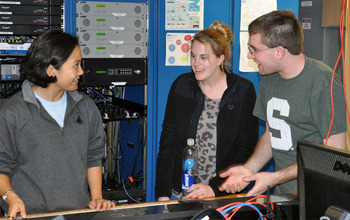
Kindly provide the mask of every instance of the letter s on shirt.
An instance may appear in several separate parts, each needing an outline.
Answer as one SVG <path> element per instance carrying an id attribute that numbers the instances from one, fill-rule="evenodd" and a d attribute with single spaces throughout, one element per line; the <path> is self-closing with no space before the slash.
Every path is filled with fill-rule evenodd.
<path id="1" fill-rule="evenodd" d="M 271 146 L 275 149 L 288 151 L 293 145 L 292 140 L 291 128 L 290 127 L 283 119 L 277 118 L 273 116 L 274 111 L 279 111 L 281 116 L 283 116 L 288 117 L 290 112 L 290 105 L 289 105 L 287 100 L 277 98 L 273 97 L 275 98 L 270 99 L 267 104 L 267 119 L 270 128 L 280 131 L 280 137 L 274 137 L 271 131 L 270 132 Z"/>

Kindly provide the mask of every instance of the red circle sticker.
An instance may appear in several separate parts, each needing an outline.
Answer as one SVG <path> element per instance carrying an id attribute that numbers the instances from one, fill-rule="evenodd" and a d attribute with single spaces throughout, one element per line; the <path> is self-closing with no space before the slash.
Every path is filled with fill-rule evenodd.
<path id="1" fill-rule="evenodd" d="M 184 39 L 187 41 L 190 41 L 192 37 L 190 36 L 192 35 L 185 35 Z"/>
<path id="2" fill-rule="evenodd" d="M 189 52 L 190 48 L 189 44 L 185 43 L 187 44 L 183 44 L 181 47 L 181 50 L 185 53 Z"/>

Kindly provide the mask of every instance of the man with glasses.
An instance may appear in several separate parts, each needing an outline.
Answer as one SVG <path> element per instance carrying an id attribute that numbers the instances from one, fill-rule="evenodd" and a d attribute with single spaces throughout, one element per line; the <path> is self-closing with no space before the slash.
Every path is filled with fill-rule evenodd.
<path id="1" fill-rule="evenodd" d="M 297 174 L 296 153 L 297 141 L 304 140 L 329 145 L 341 149 L 346 149 L 345 140 L 346 125 L 345 100 L 341 81 L 336 75 L 332 83 L 332 77 L 333 69 L 321 62 L 308 57 L 303 54 L 303 34 L 302 29 L 293 12 L 288 10 L 277 10 L 264 15 L 254 20 L 249 26 L 248 58 L 254 60 L 258 65 L 261 81 L 258 95 L 253 114 L 266 122 L 266 128 L 257 145 L 253 154 L 244 165 L 233 166 L 220 173 L 220 177 L 228 179 L 218 188 L 222 191 L 234 193 L 239 192 L 245 188 L 251 181 L 255 181 L 254 187 L 248 192 L 247 196 L 259 195 L 265 192 L 269 186 L 274 187 L 276 194 L 297 192 Z M 272 157 L 274 160 L 275 172 L 259 172 Z M 334 111 L 332 109 L 331 95 L 333 97 Z"/>

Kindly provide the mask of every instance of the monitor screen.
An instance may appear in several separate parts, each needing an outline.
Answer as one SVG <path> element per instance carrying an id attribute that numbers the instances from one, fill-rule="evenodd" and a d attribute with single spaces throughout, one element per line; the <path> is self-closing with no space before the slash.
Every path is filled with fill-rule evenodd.
<path id="1" fill-rule="evenodd" d="M 327 146 L 306 141 L 299 141 L 297 151 L 298 175 L 299 210 L 300 219 L 320 219 L 321 216 L 324 216 L 328 207 L 333 206 L 340 208 L 343 210 L 350 210 L 350 152 L 333 148 Z"/>

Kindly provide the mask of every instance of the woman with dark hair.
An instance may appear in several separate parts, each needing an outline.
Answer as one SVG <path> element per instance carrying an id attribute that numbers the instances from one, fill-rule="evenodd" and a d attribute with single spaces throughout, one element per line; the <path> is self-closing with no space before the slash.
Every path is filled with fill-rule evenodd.
<path id="1" fill-rule="evenodd" d="M 161 136 L 157 163 L 156 184 L 155 192 L 159 202 L 172 198 L 183 198 L 190 199 L 211 197 L 225 195 L 225 192 L 220 192 L 218 188 L 224 179 L 219 177 L 218 172 L 234 164 L 244 163 L 254 150 L 258 135 L 258 119 L 252 115 L 256 94 L 253 84 L 248 80 L 233 73 L 228 66 L 231 54 L 230 45 L 232 38 L 232 33 L 229 27 L 221 22 L 213 22 L 210 27 L 195 34 L 191 42 L 191 62 L 192 72 L 180 75 L 173 83 L 169 93 Z M 181 193 L 182 153 L 188 138 L 194 138 L 198 151 L 198 183 L 188 189 L 189 194 L 185 196 Z"/>
<path id="2" fill-rule="evenodd" d="M 104 136 L 101 117 L 98 109 L 91 99 L 77 91 L 79 79 L 83 72 L 81 65 L 81 53 L 77 38 L 58 30 L 52 30 L 44 33 L 36 38 L 33 42 L 20 66 L 20 71 L 23 81 L 22 90 L 11 97 L 0 109 L 0 193 L 1 197 L 0 204 L 10 218 L 15 218 L 18 212 L 24 218 L 31 213 L 50 212 L 86 208 L 106 210 L 116 206 L 102 198 L 102 167 L 101 160 L 104 154 Z"/>

